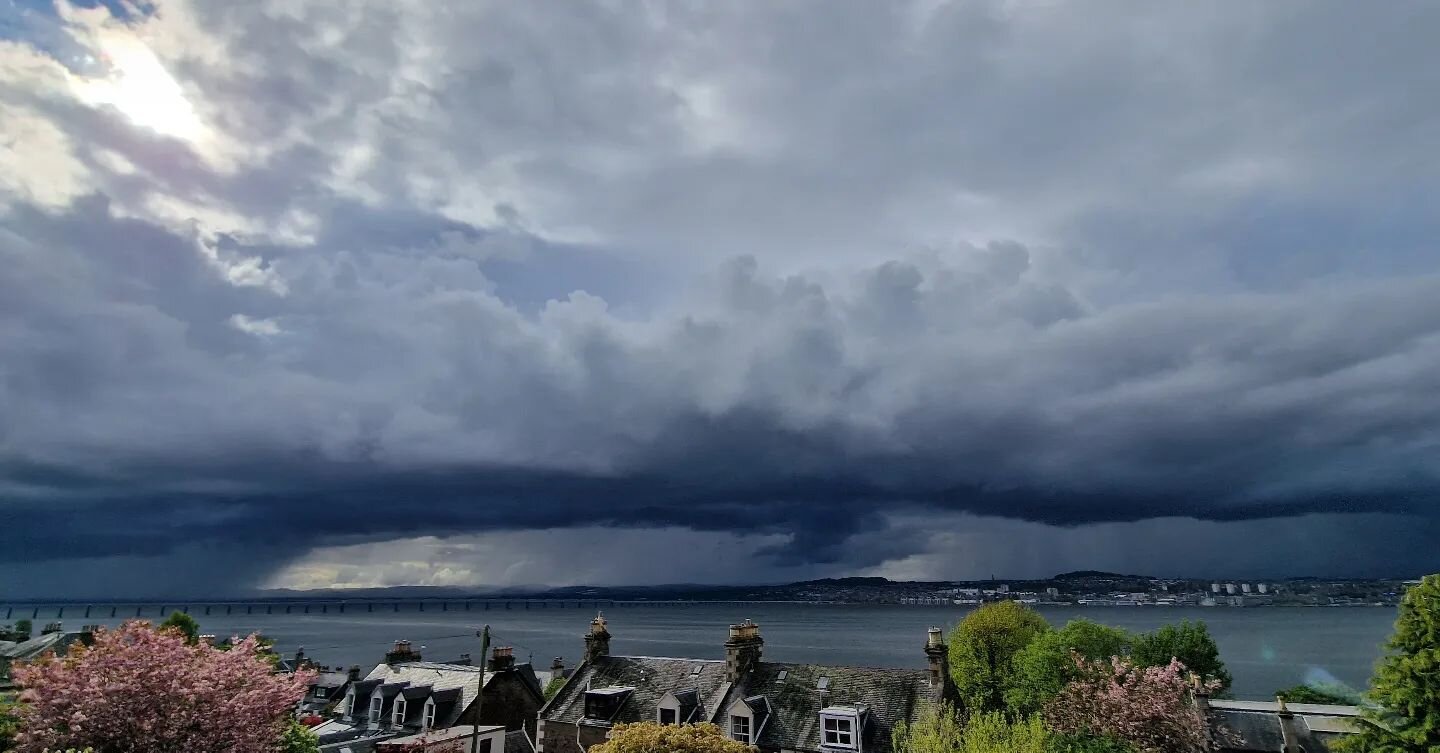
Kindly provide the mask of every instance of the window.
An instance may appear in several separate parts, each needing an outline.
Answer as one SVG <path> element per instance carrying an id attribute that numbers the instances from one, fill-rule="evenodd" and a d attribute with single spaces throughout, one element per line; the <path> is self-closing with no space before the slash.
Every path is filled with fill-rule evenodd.
<path id="1" fill-rule="evenodd" d="M 369 721 L 376 723 L 378 723 L 380 719 L 382 704 L 382 699 L 377 696 L 371 698 L 371 701 L 369 715 Z"/>
<path id="2" fill-rule="evenodd" d="M 325 698 L 327 694 L 327 689 L 323 687 L 316 687 L 314 691 L 315 698 Z"/>
<path id="3" fill-rule="evenodd" d="M 434 726 L 436 714 L 436 706 L 433 700 L 428 700 L 423 710 L 423 728 L 428 730 Z"/>
<path id="4" fill-rule="evenodd" d="M 676 724 L 677 718 L 677 712 L 675 709 L 667 708 L 661 708 L 659 711 L 659 723 L 663 725 L 671 725 Z"/>
<path id="5" fill-rule="evenodd" d="M 393 706 L 391 724 L 397 726 L 402 725 L 404 721 L 406 710 L 406 700 L 402 697 L 397 697 Z"/>
<path id="6" fill-rule="evenodd" d="M 356 715 L 358 699 L 356 695 L 352 692 L 348 694 L 347 701 L 347 716 L 352 718 Z"/>
<path id="7" fill-rule="evenodd" d="M 749 744 L 750 740 L 750 720 L 748 716 L 730 716 L 730 724 L 731 738 L 737 741 Z"/>
<path id="8" fill-rule="evenodd" d="M 844 718 L 826 717 L 822 718 L 823 726 L 823 744 L 844 747 L 854 747 L 853 736 L 853 720 Z"/>
<path id="9" fill-rule="evenodd" d="M 488 738 L 485 738 L 480 741 L 480 746 L 479 753 L 491 753 L 492 749 L 492 739 Z"/>

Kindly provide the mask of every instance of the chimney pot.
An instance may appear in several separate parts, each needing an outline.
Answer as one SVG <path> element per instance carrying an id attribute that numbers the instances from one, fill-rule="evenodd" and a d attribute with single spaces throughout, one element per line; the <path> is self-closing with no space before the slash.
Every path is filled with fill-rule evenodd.
<path id="1" fill-rule="evenodd" d="M 348 676 L 350 681 L 359 681 L 361 669 L 359 665 L 351 665 L 348 670 Z"/>
<path id="2" fill-rule="evenodd" d="M 492 652 L 489 669 L 493 672 L 503 671 L 511 668 L 514 664 L 513 647 L 493 647 Z"/>
<path id="3" fill-rule="evenodd" d="M 759 626 L 750 619 L 746 619 L 743 623 L 730 625 L 728 639 L 724 645 L 726 652 L 726 680 L 732 683 L 738 682 L 760 661 L 764 642 L 760 634 Z"/>

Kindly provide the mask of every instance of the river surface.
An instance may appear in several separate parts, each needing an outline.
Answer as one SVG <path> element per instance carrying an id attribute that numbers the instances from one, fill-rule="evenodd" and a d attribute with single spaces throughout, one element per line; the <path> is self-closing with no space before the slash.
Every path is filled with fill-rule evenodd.
<path id="1" fill-rule="evenodd" d="M 953 627 L 969 607 L 752 603 L 747 605 L 691 603 L 680 605 L 617 606 L 606 610 L 614 654 L 722 659 L 728 624 L 750 617 L 761 625 L 766 659 L 844 665 L 923 668 L 923 644 L 928 626 Z M 1233 697 L 1267 699 L 1278 689 L 1302 683 L 1337 682 L 1363 689 L 1391 631 L 1396 611 L 1377 607 L 1305 608 L 1047 607 L 1038 609 L 1055 627 L 1080 616 L 1137 632 L 1184 619 L 1206 621 L 1234 678 Z M 466 651 L 479 656 L 478 626 L 490 624 L 495 645 L 512 645 L 519 661 L 531 656 L 540 670 L 558 655 L 573 667 L 583 650 L 582 637 L 594 612 L 576 607 L 463 609 L 457 603 L 444 612 L 433 604 L 422 613 L 409 604 L 399 612 L 353 613 L 249 615 L 195 614 L 203 632 L 225 636 L 258 631 L 274 639 L 279 650 L 289 656 L 299 646 L 322 664 L 375 666 L 396 639 L 411 640 L 427 660 L 450 661 Z M 66 629 L 77 629 L 82 621 L 66 614 Z M 113 626 L 121 620 L 97 619 L 89 621 Z M 147 620 L 160 621 L 155 609 L 147 609 Z"/>

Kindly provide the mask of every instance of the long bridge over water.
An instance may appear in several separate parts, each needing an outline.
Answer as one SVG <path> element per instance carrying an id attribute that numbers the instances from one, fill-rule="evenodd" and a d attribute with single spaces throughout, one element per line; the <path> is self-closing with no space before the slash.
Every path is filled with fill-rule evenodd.
<path id="1" fill-rule="evenodd" d="M 0 601 L 0 621 L 23 619 L 117 619 L 143 617 L 164 617 L 176 611 L 198 616 L 211 615 L 271 615 L 292 614 L 331 615 L 413 612 L 462 612 L 519 609 L 606 609 L 632 607 L 654 607 L 720 604 L 740 605 L 794 603 L 814 604 L 818 602 L 795 602 L 740 600 L 637 600 L 586 598 L 500 598 L 410 597 L 286 598 L 219 600 L 189 599 L 155 600 L 120 600 L 81 602 L 30 600 Z"/>

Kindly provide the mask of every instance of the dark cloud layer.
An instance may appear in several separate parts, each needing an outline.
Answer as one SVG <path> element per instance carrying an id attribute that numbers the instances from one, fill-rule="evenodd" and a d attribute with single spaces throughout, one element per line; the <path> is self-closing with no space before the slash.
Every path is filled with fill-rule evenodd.
<path id="1" fill-rule="evenodd" d="M 1115 558 L 1110 530 L 1192 531 L 1207 547 L 1230 533 L 1254 541 L 1281 519 L 1335 542 L 1336 520 L 1367 520 L 1354 571 L 1440 566 L 1440 560 L 1387 553 L 1378 540 L 1440 520 L 1440 257 L 1423 197 L 1439 186 L 1425 155 L 1439 114 L 1416 103 L 1437 21 L 1424 11 L 1281 4 L 1217 13 L 1164 4 L 1078 24 L 1084 6 L 840 4 L 749 9 L 514 4 L 449 13 L 391 4 L 335 9 L 182 3 L 122 22 L 101 11 L 28 12 L 0 48 L 0 105 L 16 136 L 0 152 L 0 557 L 34 579 L 40 568 L 188 560 L 210 547 L 246 564 L 206 576 L 221 587 L 261 583 L 326 553 L 502 532 L 564 540 L 606 529 L 653 530 L 660 540 L 728 542 L 759 564 L 729 570 L 753 578 L 863 571 L 962 576 L 1011 560 L 1004 549 L 959 559 L 919 521 L 929 516 L 1032 542 L 1067 536 L 1086 544 L 1034 562 L 1062 569 Z M 446 577 L 569 579 L 555 562 L 510 572 L 469 568 Z M 1307 55 L 1337 34 L 1357 40 L 1340 62 Z M 1176 570 L 1159 549 L 1136 547 L 1136 569 Z M 594 577 L 635 577 L 619 565 Z"/>

